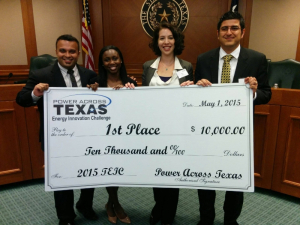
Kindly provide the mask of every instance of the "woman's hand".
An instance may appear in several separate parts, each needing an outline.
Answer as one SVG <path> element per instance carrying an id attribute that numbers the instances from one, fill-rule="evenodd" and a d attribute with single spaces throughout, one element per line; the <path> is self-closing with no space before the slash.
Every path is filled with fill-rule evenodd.
<path id="1" fill-rule="evenodd" d="M 125 87 L 122 85 L 117 85 L 112 88 L 115 90 L 120 90 L 118 89 Z"/>
<path id="2" fill-rule="evenodd" d="M 94 90 L 92 91 L 96 91 L 98 89 L 99 85 L 96 81 L 94 84 L 87 85 L 88 88 Z"/>
<path id="3" fill-rule="evenodd" d="M 187 81 L 186 81 L 180 84 L 180 86 L 187 86 L 195 84 L 193 83 L 195 82 L 189 80 Z"/>

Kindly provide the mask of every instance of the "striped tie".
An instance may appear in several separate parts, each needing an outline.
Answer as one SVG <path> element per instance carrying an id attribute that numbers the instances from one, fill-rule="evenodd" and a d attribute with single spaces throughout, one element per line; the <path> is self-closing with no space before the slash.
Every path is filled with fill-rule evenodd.
<path id="1" fill-rule="evenodd" d="M 223 58 L 224 61 L 222 69 L 221 82 L 222 83 L 230 83 L 230 60 L 234 57 L 231 55 L 225 55 Z"/>

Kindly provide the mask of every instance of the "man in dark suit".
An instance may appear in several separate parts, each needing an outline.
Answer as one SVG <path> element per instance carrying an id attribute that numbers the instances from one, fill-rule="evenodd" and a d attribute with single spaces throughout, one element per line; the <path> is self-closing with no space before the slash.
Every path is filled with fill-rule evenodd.
<path id="1" fill-rule="evenodd" d="M 248 83 L 253 91 L 254 105 L 267 104 L 271 97 L 271 90 L 268 84 L 267 69 L 267 61 L 264 54 L 248 49 L 246 49 L 240 46 L 240 41 L 243 37 L 245 33 L 245 22 L 243 18 L 239 13 L 233 12 L 227 12 L 221 17 L 217 27 L 217 34 L 220 44 L 220 48 L 214 49 L 198 56 L 195 74 L 195 78 L 196 84 L 204 87 L 209 86 L 213 83 L 237 83 L 239 79 L 243 78 L 245 83 Z M 227 191 L 223 208 L 225 213 L 224 218 L 224 225 L 237 225 L 237 219 L 241 213 L 243 202 L 243 192 Z M 200 221 L 197 225 L 212 225 L 215 217 L 215 211 L 214 206 L 216 194 L 214 190 L 198 190 L 198 194 L 200 205 Z"/>
<path id="2" fill-rule="evenodd" d="M 90 79 L 97 76 L 96 72 L 83 68 L 76 64 L 80 54 L 78 40 L 74 37 L 70 35 L 61 35 L 56 42 L 56 49 L 57 61 L 51 66 L 31 72 L 28 80 L 25 86 L 18 94 L 16 100 L 18 104 L 24 107 L 29 107 L 37 104 L 40 114 L 40 140 L 42 145 L 42 149 L 44 149 L 44 143 L 43 94 L 49 87 L 84 87 L 89 83 Z M 67 190 L 65 191 L 55 191 L 54 193 L 55 205 L 60 225 L 72 225 L 76 216 L 73 206 L 74 204 L 74 197 L 73 190 Z M 81 193 L 80 198 L 76 205 L 76 207 L 80 213 L 82 213 L 85 218 L 95 220 L 98 218 L 92 207 L 93 201 L 94 189 L 81 189 Z"/>

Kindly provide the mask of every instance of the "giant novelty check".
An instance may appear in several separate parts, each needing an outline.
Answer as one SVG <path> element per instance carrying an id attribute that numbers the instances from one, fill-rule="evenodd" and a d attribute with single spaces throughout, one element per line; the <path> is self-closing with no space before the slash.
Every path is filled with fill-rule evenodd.
<path id="1" fill-rule="evenodd" d="M 86 88 L 50 88 L 44 95 L 45 152 L 45 191 L 112 186 L 163 187 L 228 190 L 250 192 L 254 191 L 253 134 L 253 102 L 252 91 L 243 84 L 220 84 L 205 88 L 196 86 L 182 87 L 143 87 L 132 90 L 114 90 L 107 88 L 98 89 L 96 93 Z"/>

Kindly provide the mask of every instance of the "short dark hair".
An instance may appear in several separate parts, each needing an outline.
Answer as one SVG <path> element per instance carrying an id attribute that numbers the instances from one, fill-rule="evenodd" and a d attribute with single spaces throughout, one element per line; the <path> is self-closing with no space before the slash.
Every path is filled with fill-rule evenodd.
<path id="1" fill-rule="evenodd" d="M 103 66 L 103 54 L 107 51 L 111 49 L 112 49 L 118 52 L 120 58 L 122 63 L 121 64 L 120 71 L 119 75 L 121 80 L 124 86 L 127 82 L 127 73 L 126 68 L 124 62 L 123 56 L 119 48 L 115 46 L 111 45 L 110 45 L 102 48 L 99 54 L 98 68 L 98 72 L 100 80 L 99 86 L 102 87 L 107 87 L 107 72 L 105 68 Z"/>
<path id="2" fill-rule="evenodd" d="M 59 36 L 56 41 L 56 47 L 57 49 L 57 44 L 59 40 L 63 40 L 72 42 L 76 42 L 78 46 L 78 52 L 79 50 L 79 41 L 73 36 L 69 34 L 66 34 Z"/>
<path id="3" fill-rule="evenodd" d="M 222 22 L 226 20 L 237 19 L 240 21 L 241 31 L 242 29 L 242 32 L 245 27 L 245 21 L 243 17 L 240 13 L 236 12 L 228 11 L 230 12 L 226 12 L 220 19 L 217 25 L 217 30 L 220 31 L 220 29 Z"/>
<path id="4" fill-rule="evenodd" d="M 158 25 L 154 30 L 152 41 L 150 42 L 149 46 L 153 51 L 156 55 L 161 56 L 161 52 L 158 46 L 158 42 L 159 34 L 160 30 L 164 29 L 168 29 L 172 32 L 173 38 L 174 36 L 175 42 L 174 55 L 180 55 L 184 49 L 184 36 L 180 29 L 173 25 L 167 22 L 164 21 Z"/>

